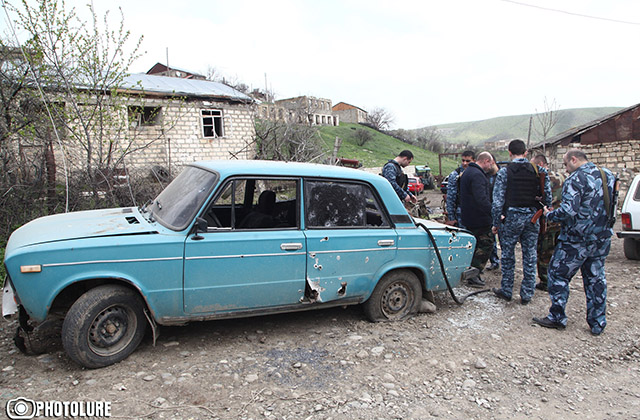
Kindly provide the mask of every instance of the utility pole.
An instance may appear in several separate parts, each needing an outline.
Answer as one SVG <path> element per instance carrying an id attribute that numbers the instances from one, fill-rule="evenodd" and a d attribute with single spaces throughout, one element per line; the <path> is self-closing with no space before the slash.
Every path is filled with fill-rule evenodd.
<path id="1" fill-rule="evenodd" d="M 530 116 L 529 126 L 527 140 L 527 149 L 529 149 L 530 143 L 530 139 L 532 127 L 532 120 L 533 116 Z"/>

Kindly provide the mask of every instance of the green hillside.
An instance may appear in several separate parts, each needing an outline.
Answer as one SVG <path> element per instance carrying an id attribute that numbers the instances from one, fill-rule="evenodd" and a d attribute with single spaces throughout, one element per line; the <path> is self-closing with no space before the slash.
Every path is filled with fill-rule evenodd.
<path id="1" fill-rule="evenodd" d="M 438 173 L 438 155 L 434 153 L 406 143 L 367 127 L 357 124 L 341 122 L 339 126 L 325 126 L 319 127 L 319 133 L 325 145 L 325 149 L 330 156 L 333 149 L 335 138 L 339 137 L 343 140 L 342 145 L 338 153 L 338 157 L 360 160 L 365 167 L 381 167 L 390 159 L 394 157 L 401 151 L 405 149 L 411 150 L 415 157 L 413 164 L 418 165 L 429 165 L 436 176 Z M 356 142 L 356 130 L 368 130 L 373 138 L 363 146 L 358 146 Z M 449 174 L 457 165 L 456 160 L 443 158 L 442 163 L 442 174 Z"/>
<path id="2" fill-rule="evenodd" d="M 518 138 L 527 139 L 530 115 L 518 115 L 501 117 L 478 121 L 455 123 L 439 125 L 437 127 L 444 141 L 450 143 L 462 143 L 479 144 L 485 141 Z M 558 120 L 550 135 L 551 136 L 615 112 L 623 108 L 609 107 L 602 107 L 598 108 L 586 108 L 558 110 Z M 542 140 L 533 127 L 531 137 L 531 144 Z M 534 126 L 538 122 L 534 114 L 533 121 Z"/>

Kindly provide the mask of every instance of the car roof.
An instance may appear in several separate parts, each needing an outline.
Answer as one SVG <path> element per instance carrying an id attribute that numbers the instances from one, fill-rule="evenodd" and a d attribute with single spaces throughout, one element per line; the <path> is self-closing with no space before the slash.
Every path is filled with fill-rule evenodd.
<path id="1" fill-rule="evenodd" d="M 407 211 L 388 181 L 380 175 L 356 169 L 330 165 L 294 162 L 251 160 L 214 160 L 194 162 L 190 165 L 216 172 L 220 175 L 220 179 L 224 180 L 232 176 L 263 176 L 306 177 L 330 178 L 346 180 L 356 180 L 370 183 L 377 190 L 391 214 L 401 214 L 406 215 Z M 412 221 L 406 223 L 413 225 Z"/>
<path id="2" fill-rule="evenodd" d="M 222 178 L 234 175 L 249 175 L 253 174 L 260 175 L 287 176 L 326 177 L 344 179 L 355 179 L 367 181 L 374 183 L 384 180 L 381 176 L 360 170 L 346 167 L 318 164 L 295 162 L 269 161 L 259 160 L 212 160 L 210 161 L 201 161 L 192 163 L 191 166 L 196 166 L 219 173 Z"/>

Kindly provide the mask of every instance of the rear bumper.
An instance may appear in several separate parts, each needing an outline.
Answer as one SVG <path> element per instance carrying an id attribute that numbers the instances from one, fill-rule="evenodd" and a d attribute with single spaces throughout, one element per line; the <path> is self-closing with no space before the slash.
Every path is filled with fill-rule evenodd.
<path id="1" fill-rule="evenodd" d="M 640 241 L 640 231 L 619 231 L 621 232 L 616 232 L 617 237 L 620 238 L 628 238 L 639 239 Z"/>

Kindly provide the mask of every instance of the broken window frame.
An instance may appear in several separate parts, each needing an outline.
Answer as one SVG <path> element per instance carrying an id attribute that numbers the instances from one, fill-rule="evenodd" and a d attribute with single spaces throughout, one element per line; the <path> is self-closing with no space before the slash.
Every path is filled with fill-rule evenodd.
<path id="1" fill-rule="evenodd" d="M 149 106 L 129 105 L 127 109 L 131 128 L 134 128 L 159 125 L 161 122 L 162 106 Z"/>
<path id="2" fill-rule="evenodd" d="M 336 179 L 316 178 L 305 178 L 303 187 L 304 193 L 303 205 L 305 222 L 305 228 L 310 230 L 329 229 L 388 229 L 393 228 L 390 216 L 375 188 L 371 185 L 367 183 Z M 364 219 L 364 224 L 360 225 L 337 225 L 333 226 L 321 225 L 311 225 L 309 217 L 311 213 L 310 204 L 316 204 L 311 202 L 311 189 L 313 184 L 326 183 L 339 184 L 347 186 L 351 186 L 356 185 L 362 187 L 365 191 L 365 195 L 369 191 L 369 196 L 364 195 L 367 203 L 371 200 L 381 219 L 380 225 L 375 225 L 367 224 L 367 216 L 366 211 L 370 206 L 366 204 Z"/>
<path id="3" fill-rule="evenodd" d="M 220 138 L 224 137 L 224 114 L 222 109 L 201 109 L 200 116 L 201 123 L 202 133 L 203 138 L 210 139 Z M 207 121 L 211 118 L 211 122 Z"/>

